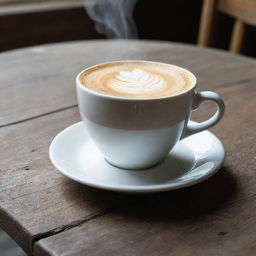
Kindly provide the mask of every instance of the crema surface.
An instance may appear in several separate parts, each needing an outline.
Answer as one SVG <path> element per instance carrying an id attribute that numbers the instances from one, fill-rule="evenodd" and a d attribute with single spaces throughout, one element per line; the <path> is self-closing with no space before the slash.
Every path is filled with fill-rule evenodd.
<path id="1" fill-rule="evenodd" d="M 193 86 L 193 80 L 190 74 L 185 70 L 176 66 L 161 63 L 128 61 L 129 62 L 115 62 L 99 65 L 86 70 L 81 74 L 80 79 L 81 83 L 86 87 L 99 93 L 104 94 L 122 97 L 135 98 L 155 98 L 175 95 L 187 90 Z"/>

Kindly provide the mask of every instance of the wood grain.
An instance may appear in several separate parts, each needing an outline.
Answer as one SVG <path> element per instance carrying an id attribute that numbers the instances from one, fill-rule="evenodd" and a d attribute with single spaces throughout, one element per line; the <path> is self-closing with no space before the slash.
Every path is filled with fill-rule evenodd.
<path id="1" fill-rule="evenodd" d="M 32 255 L 34 243 L 34 255 L 119 255 L 142 255 L 152 251 L 157 255 L 165 255 L 175 251 L 179 255 L 200 254 L 199 244 L 204 254 L 209 250 L 209 255 L 217 254 L 223 249 L 229 255 L 238 255 L 243 248 L 247 256 L 250 250 L 255 249 L 255 218 L 252 214 L 255 210 L 255 167 L 253 162 L 255 154 L 254 138 L 255 120 L 255 104 L 256 62 L 251 59 L 228 54 L 223 52 L 176 44 L 141 41 L 92 41 L 68 43 L 34 47 L 0 54 L 0 93 L 1 97 L 0 106 L 0 148 L 0 226 L 12 236 L 26 252 Z M 134 59 L 145 59 L 177 64 L 188 68 L 198 76 L 200 90 L 213 90 L 221 94 L 227 105 L 226 114 L 222 122 L 211 130 L 224 142 L 227 153 L 227 159 L 221 172 L 202 184 L 182 190 L 147 196 L 130 196 L 90 189 L 69 180 L 60 175 L 51 164 L 48 155 L 49 144 L 55 135 L 67 126 L 80 120 L 76 104 L 74 85 L 75 75 L 83 68 L 104 61 L 127 58 Z M 197 121 L 204 119 L 209 111 L 213 111 L 211 105 L 205 105 L 194 115 Z"/>
<path id="2" fill-rule="evenodd" d="M 75 76 L 83 69 L 91 65 L 112 60 L 127 59 L 144 59 L 156 61 L 160 61 L 180 65 L 189 69 L 197 75 L 199 83 L 199 89 L 209 89 L 214 86 L 246 79 L 256 76 L 254 67 L 256 66 L 254 60 L 243 57 L 236 57 L 223 52 L 197 48 L 192 46 L 155 42 L 139 41 L 99 41 L 94 41 L 65 43 L 34 47 L 3 53 L 0 56 L 0 68 L 3 72 L 0 73 L 0 95 L 5 95 L 0 102 L 0 127 L 13 123 L 32 118 L 36 116 L 72 106 L 76 104 L 75 87 Z M 237 72 L 242 69 L 244 72 Z"/>
<path id="3" fill-rule="evenodd" d="M 119 194 L 115 194 L 92 190 L 68 180 L 55 170 L 50 161 L 48 155 L 49 146 L 51 141 L 56 134 L 69 125 L 80 120 L 77 108 L 74 108 L 49 115 L 16 125 L 0 129 L 1 158 L 0 187 L 0 226 L 9 233 L 26 252 L 31 253 L 33 240 L 37 239 L 45 233 L 54 233 L 73 225 L 77 225 L 87 219 L 107 210 L 111 210 L 113 206 L 121 202 Z"/>
<path id="4" fill-rule="evenodd" d="M 214 128 L 214 133 L 220 137 L 225 146 L 227 154 L 224 166 L 214 177 L 196 186 L 180 190 L 152 195 L 145 197 L 143 202 L 135 203 L 85 223 L 78 227 L 42 240 L 35 244 L 35 255 L 39 256 L 54 255 L 136 255 L 179 255 L 183 256 L 194 255 L 207 255 L 211 256 L 220 255 L 242 255 L 249 256 L 254 255 L 256 247 L 256 218 L 254 213 L 256 209 L 255 177 L 255 158 L 256 148 L 252 141 L 255 137 L 255 119 L 247 112 L 256 108 L 256 92 L 255 87 L 256 79 L 233 86 L 223 87 L 219 90 L 224 97 L 227 108 L 224 120 Z"/>

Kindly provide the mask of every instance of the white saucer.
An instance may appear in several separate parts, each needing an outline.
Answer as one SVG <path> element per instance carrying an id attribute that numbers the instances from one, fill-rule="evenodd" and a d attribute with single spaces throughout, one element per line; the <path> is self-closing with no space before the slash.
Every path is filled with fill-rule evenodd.
<path id="1" fill-rule="evenodd" d="M 152 168 L 143 170 L 127 170 L 117 168 L 107 163 L 99 151 L 88 136 L 82 122 L 79 122 L 67 128 L 58 134 L 52 142 L 49 151 L 50 158 L 55 167 L 65 176 L 80 183 L 96 188 L 127 193 L 147 193 L 164 191 L 178 189 L 196 184 L 208 178 L 218 171 L 224 161 L 225 153 L 222 145 L 218 138 L 208 131 L 205 131 L 189 137 L 180 141 L 176 145 L 163 162 Z"/>

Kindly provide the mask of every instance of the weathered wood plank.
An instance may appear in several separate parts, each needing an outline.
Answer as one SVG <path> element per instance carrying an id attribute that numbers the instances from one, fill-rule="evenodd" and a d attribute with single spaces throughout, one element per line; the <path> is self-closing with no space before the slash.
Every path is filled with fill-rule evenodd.
<path id="1" fill-rule="evenodd" d="M 221 51 L 201 49 L 192 46 L 146 41 L 95 41 L 77 42 L 27 48 L 3 53 L 0 56 L 0 91 L 1 98 L 0 105 L 0 127 L 15 122 L 53 111 L 71 106 L 76 104 L 75 89 L 74 81 L 76 74 L 84 68 L 97 63 L 113 60 L 124 59 L 145 59 L 164 62 L 171 63 L 183 66 L 191 70 L 198 76 L 199 80 L 200 89 L 207 89 L 225 83 L 231 83 L 248 78 L 255 77 L 255 61 L 249 58 L 232 56 Z"/>
<path id="2" fill-rule="evenodd" d="M 91 221 L 79 227 L 42 240 L 35 247 L 35 256 L 62 255 L 133 255 L 179 255 L 184 256 L 193 255 L 197 255 L 201 256 L 206 255 L 212 256 L 219 255 L 241 255 L 250 256 L 254 254 L 255 250 L 255 219 L 249 221 L 254 217 L 252 212 L 248 213 L 248 207 L 255 211 L 255 201 L 250 203 L 241 204 L 242 209 L 239 215 L 242 219 L 237 225 L 237 209 L 231 205 L 225 206 L 223 210 L 217 214 L 213 214 L 209 212 L 200 213 L 194 208 L 199 207 L 209 207 L 208 201 L 209 193 L 205 192 L 208 187 L 214 191 L 221 181 L 226 180 L 226 184 L 230 184 L 228 175 L 216 176 L 210 181 L 197 187 L 197 192 L 193 189 L 188 189 L 171 194 L 156 196 L 141 206 L 137 205 L 132 207 L 128 207 L 113 213 Z M 175 209 L 179 203 L 173 198 L 176 196 L 181 200 L 180 204 L 184 204 L 183 209 L 189 214 L 185 214 Z M 221 199 L 225 190 L 224 185 L 221 192 L 217 194 Z M 205 194 L 205 198 L 198 198 L 200 192 Z M 191 199 L 196 204 L 192 207 Z M 192 193 L 197 196 L 191 196 Z"/>
<path id="3" fill-rule="evenodd" d="M 255 85 L 256 79 L 233 86 L 227 86 L 219 88 L 219 92 L 223 95 L 227 106 L 226 114 L 222 122 L 213 129 L 216 135 L 220 137 L 225 146 L 227 154 L 224 166 L 217 174 L 208 180 L 195 186 L 181 190 L 152 195 L 145 197 L 143 202 L 135 203 L 85 223 L 80 226 L 50 237 L 41 240 L 35 244 L 35 255 L 39 256 L 54 255 L 165 255 L 178 255 L 182 256 L 195 255 L 242 255 L 249 256 L 254 254 L 256 249 L 256 219 L 255 215 L 256 203 L 255 185 L 256 181 L 255 170 L 255 158 L 256 148 L 254 144 L 256 120 L 251 116 L 255 115 L 256 103 L 255 99 L 256 95 Z"/>
<path id="4" fill-rule="evenodd" d="M 110 209 L 119 201 L 120 195 L 93 190 L 68 180 L 55 170 L 50 161 L 48 155 L 48 151 L 50 143 L 54 136 L 60 131 L 69 125 L 80 120 L 78 114 L 77 107 L 72 109 L 49 115 L 16 125 L 0 129 L 0 145 L 1 151 L 0 160 L 1 164 L 0 179 L 0 226 L 13 237 L 26 252 L 31 253 L 32 241 L 47 232 L 54 233 L 68 226 L 76 225 L 88 218 Z"/>

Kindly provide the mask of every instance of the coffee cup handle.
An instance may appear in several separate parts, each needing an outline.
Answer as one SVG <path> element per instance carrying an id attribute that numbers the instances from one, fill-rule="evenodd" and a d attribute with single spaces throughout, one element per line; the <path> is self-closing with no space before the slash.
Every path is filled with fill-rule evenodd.
<path id="1" fill-rule="evenodd" d="M 213 116 L 207 120 L 200 123 L 196 123 L 188 122 L 188 123 L 182 136 L 181 139 L 185 138 L 189 136 L 207 129 L 213 126 L 220 121 L 220 120 L 223 116 L 224 115 L 225 107 L 223 100 L 221 98 L 217 93 L 209 91 L 205 91 L 203 92 L 197 92 L 193 103 L 193 110 L 196 110 L 200 105 L 203 101 L 211 100 L 212 101 L 216 104 L 217 108 L 217 110 Z"/>

